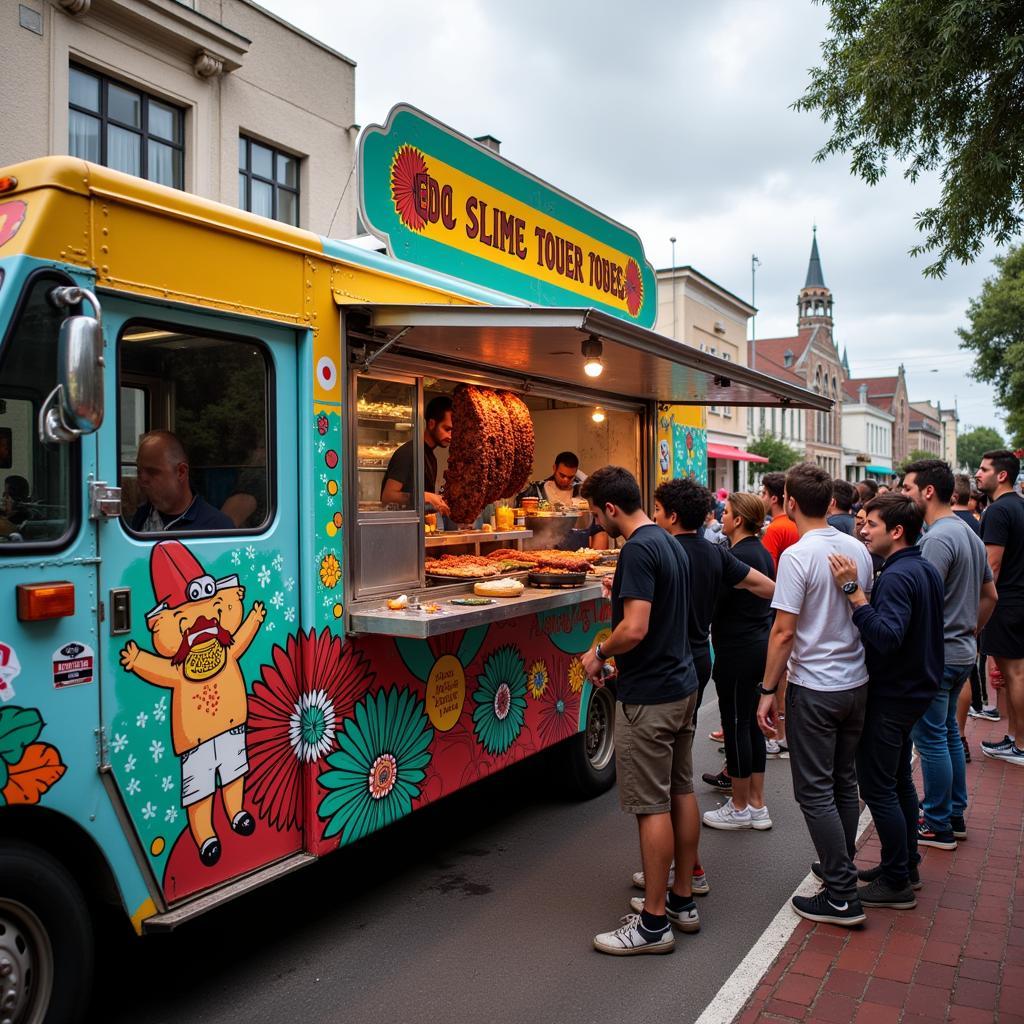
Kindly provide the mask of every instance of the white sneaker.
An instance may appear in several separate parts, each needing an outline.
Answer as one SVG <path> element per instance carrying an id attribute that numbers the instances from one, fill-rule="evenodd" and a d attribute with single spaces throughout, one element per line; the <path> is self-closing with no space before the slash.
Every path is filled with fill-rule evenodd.
<path id="1" fill-rule="evenodd" d="M 699 873 L 693 873 L 691 881 L 691 891 L 694 896 L 707 896 L 711 890 L 706 874 L 703 870 Z M 632 879 L 633 886 L 642 890 L 646 889 L 644 871 L 633 872 Z M 668 885 L 670 889 L 674 882 L 674 867 L 669 871 Z"/>
<path id="2" fill-rule="evenodd" d="M 620 927 L 614 931 L 595 935 L 593 942 L 594 948 L 601 952 L 613 955 L 623 956 L 641 954 L 659 954 L 673 952 L 675 941 L 671 925 L 666 926 L 665 931 L 653 939 L 647 937 L 640 929 L 640 914 L 636 913 L 625 916 Z"/>
<path id="3" fill-rule="evenodd" d="M 666 905 L 666 915 L 671 923 L 685 933 L 697 933 L 700 929 L 700 921 L 698 912 L 695 905 L 691 908 L 680 911 L 674 911 Z M 645 901 L 644 897 L 631 897 L 630 902 L 631 909 L 638 914 L 644 909 Z"/>
<path id="4" fill-rule="evenodd" d="M 731 798 L 726 803 L 715 809 L 703 813 L 703 824 L 716 829 L 731 830 L 751 829 L 752 825 L 750 808 L 746 808 L 741 811 L 736 809 Z"/>
<path id="5" fill-rule="evenodd" d="M 747 807 L 751 815 L 751 827 L 756 830 L 767 830 L 772 828 L 772 822 L 766 805 L 760 808 Z"/>
<path id="6" fill-rule="evenodd" d="M 766 742 L 766 756 L 770 758 L 783 759 L 788 759 L 789 755 L 788 746 L 784 740 L 768 739 Z"/>

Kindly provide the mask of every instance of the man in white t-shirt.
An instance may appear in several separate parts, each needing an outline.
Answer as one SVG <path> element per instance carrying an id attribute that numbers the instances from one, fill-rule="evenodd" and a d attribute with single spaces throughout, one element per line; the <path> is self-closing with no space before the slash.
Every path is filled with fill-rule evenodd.
<path id="1" fill-rule="evenodd" d="M 859 632 L 853 623 L 846 587 L 870 592 L 873 574 L 871 558 L 862 542 L 829 526 L 826 517 L 832 497 L 833 479 L 821 468 L 806 462 L 791 469 L 786 476 L 785 510 L 796 525 L 801 539 L 780 554 L 774 600 L 776 616 L 770 639 L 757 719 L 766 736 L 775 737 L 779 713 L 776 690 L 788 665 L 789 679 L 785 709 L 795 798 L 801 808 L 819 858 L 818 872 L 826 887 L 815 897 L 792 897 L 793 910 L 807 919 L 850 926 L 866 919 L 857 896 L 857 873 L 853 859 L 859 808 L 855 755 L 864 721 L 868 676 Z M 837 552 L 856 563 L 858 579 L 841 590 L 834 583 L 828 557 Z"/>

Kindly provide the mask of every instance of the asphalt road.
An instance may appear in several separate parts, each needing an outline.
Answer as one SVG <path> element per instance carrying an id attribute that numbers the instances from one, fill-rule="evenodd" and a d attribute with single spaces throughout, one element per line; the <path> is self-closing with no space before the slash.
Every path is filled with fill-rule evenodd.
<path id="1" fill-rule="evenodd" d="M 541 757 L 415 814 L 398 825 L 171 933 L 138 940 L 119 932 L 104 940 L 91 1019 L 112 1024 L 261 1024 L 265 1022 L 502 1024 L 667 1019 L 682 1024 L 695 1020 L 807 872 L 813 849 L 791 793 L 788 761 L 768 761 L 767 801 L 774 824 L 772 831 L 729 833 L 703 828 L 701 854 L 713 891 L 698 903 L 703 927 L 698 935 L 677 935 L 672 956 L 616 958 L 598 954 L 591 947 L 592 934 L 613 928 L 628 908 L 631 872 L 640 866 L 634 821 L 619 810 L 615 791 L 587 803 L 568 803 L 552 791 L 551 766 Z M 698 775 L 721 763 L 715 746 L 704 737 L 717 722 L 717 707 L 704 712 L 694 754 Z M 698 785 L 701 809 L 713 808 L 720 798 Z"/>

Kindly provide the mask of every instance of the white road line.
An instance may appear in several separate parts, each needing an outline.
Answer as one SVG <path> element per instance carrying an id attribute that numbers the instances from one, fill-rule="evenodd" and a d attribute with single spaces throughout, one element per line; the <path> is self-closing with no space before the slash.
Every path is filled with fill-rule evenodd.
<path id="1" fill-rule="evenodd" d="M 788 899 L 768 926 L 699 1017 L 694 1024 L 729 1024 L 741 1010 L 790 937 L 801 919 L 792 909 Z M 820 888 L 820 882 L 809 872 L 792 895 L 814 895 Z M 865 807 L 858 821 L 857 840 L 858 845 L 871 822 L 870 811 Z"/>

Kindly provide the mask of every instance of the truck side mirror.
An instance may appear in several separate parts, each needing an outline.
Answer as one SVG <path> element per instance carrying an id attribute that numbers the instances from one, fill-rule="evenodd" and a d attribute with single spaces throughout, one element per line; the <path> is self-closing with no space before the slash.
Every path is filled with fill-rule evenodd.
<path id="1" fill-rule="evenodd" d="M 103 368 L 105 364 L 100 305 L 91 291 L 75 287 L 58 287 L 51 292 L 50 298 L 56 305 L 67 307 L 76 306 L 86 298 L 94 308 L 95 316 L 70 315 L 61 322 L 58 344 L 58 383 L 40 409 L 38 427 L 41 440 L 52 443 L 67 443 L 82 435 L 95 432 L 102 424 L 104 412 Z"/>

